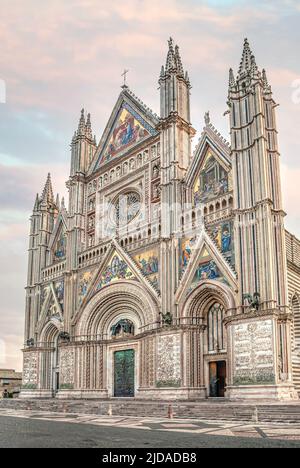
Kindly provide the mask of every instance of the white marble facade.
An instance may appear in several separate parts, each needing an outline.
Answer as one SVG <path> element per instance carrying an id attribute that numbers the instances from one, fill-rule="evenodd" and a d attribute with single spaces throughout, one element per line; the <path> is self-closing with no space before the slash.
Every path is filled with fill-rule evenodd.
<path id="1" fill-rule="evenodd" d="M 280 181 L 280 162 L 275 114 L 276 106 L 266 72 L 259 68 L 246 39 L 238 73 L 230 70 L 228 104 L 232 142 L 227 142 L 213 126 L 209 113 L 205 113 L 205 125 L 196 148 L 192 153 L 192 141 L 196 133 L 190 121 L 190 78 L 184 69 L 178 46 L 170 39 L 166 62 L 159 77 L 160 97 L 160 116 L 156 115 L 125 85 L 98 143 L 92 132 L 91 116 L 83 110 L 71 144 L 71 169 L 67 185 L 69 192 L 68 204 L 54 196 L 50 174 L 43 191 L 36 199 L 31 220 L 25 327 L 23 397 L 92 398 L 131 397 L 149 399 L 193 399 L 210 397 L 296 399 L 300 390 L 299 328 L 300 318 L 300 241 L 285 231 Z"/>

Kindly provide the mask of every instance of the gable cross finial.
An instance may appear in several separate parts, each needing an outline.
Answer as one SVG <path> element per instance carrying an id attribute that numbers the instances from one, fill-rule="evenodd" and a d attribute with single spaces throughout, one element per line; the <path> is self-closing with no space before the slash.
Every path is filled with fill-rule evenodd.
<path id="1" fill-rule="evenodd" d="M 127 75 L 129 72 L 129 70 L 125 69 L 121 76 L 124 78 L 124 83 L 122 87 L 125 88 L 129 87 L 127 85 Z"/>
<path id="2" fill-rule="evenodd" d="M 207 127 L 210 123 L 210 113 L 208 110 L 205 114 L 204 118 L 205 122 L 205 124 Z"/>

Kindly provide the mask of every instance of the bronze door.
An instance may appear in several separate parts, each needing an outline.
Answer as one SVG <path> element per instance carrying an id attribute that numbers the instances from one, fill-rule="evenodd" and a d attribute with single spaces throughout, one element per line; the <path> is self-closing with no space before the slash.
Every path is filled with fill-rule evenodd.
<path id="1" fill-rule="evenodd" d="M 135 379 L 135 350 L 124 350 L 122 351 L 118 351 L 114 353 L 114 397 L 134 397 L 135 389 L 134 381 Z"/>

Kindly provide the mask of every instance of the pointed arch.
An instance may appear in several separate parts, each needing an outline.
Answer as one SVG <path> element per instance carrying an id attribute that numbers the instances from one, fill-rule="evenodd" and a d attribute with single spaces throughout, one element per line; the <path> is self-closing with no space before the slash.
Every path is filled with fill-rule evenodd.
<path id="1" fill-rule="evenodd" d="M 194 290 L 189 294 L 183 305 L 181 315 L 182 317 L 203 318 L 203 313 L 209 309 L 216 302 L 221 304 L 227 312 L 235 308 L 235 299 L 230 287 L 222 283 L 212 280 L 208 280 L 203 282 Z"/>
<path id="2" fill-rule="evenodd" d="M 143 287 L 140 283 L 127 281 L 123 281 L 116 284 L 112 284 L 95 294 L 86 305 L 80 317 L 75 317 L 73 324 L 75 328 L 75 332 L 77 336 L 87 336 L 103 334 L 108 334 L 113 321 L 121 318 L 125 318 L 133 321 L 137 330 L 140 332 L 144 331 L 147 326 L 150 327 L 157 323 L 159 316 L 159 310 L 157 302 L 153 298 Z"/>
<path id="3" fill-rule="evenodd" d="M 53 319 L 46 323 L 39 336 L 39 341 L 50 346 L 54 344 L 62 327 L 61 328 L 61 323 L 57 320 Z"/>

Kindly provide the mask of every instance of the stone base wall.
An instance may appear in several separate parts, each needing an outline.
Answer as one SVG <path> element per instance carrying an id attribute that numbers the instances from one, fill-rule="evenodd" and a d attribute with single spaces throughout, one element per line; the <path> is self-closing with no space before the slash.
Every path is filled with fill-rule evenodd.
<path id="1" fill-rule="evenodd" d="M 73 399 L 80 399 L 84 400 L 97 399 L 108 399 L 108 391 L 104 389 L 102 390 L 60 390 L 56 395 L 56 399 L 64 400 Z"/>
<path id="2" fill-rule="evenodd" d="M 295 390 L 293 385 L 286 384 L 288 385 L 271 385 L 267 386 L 263 385 L 253 386 L 242 386 L 228 387 L 226 392 L 227 396 L 230 400 L 277 400 L 281 401 L 286 400 L 299 400 L 298 394 Z"/>
<path id="3" fill-rule="evenodd" d="M 136 399 L 155 400 L 206 400 L 207 396 L 206 388 L 203 387 L 198 389 L 180 388 L 167 388 L 145 389 L 141 389 L 137 391 Z"/>
<path id="4" fill-rule="evenodd" d="M 20 399 L 47 399 L 52 398 L 54 397 L 54 393 L 50 390 L 41 390 L 35 389 L 37 390 L 32 390 L 22 389 L 19 396 Z"/>

